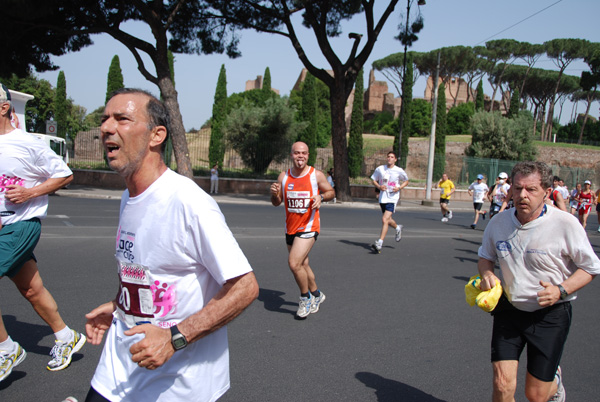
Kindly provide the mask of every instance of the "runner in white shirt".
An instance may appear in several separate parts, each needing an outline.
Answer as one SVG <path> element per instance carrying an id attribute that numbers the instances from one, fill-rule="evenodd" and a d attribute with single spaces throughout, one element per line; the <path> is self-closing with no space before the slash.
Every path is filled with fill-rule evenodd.
<path id="1" fill-rule="evenodd" d="M 127 187 L 122 200 L 116 247 L 116 260 L 120 283 L 117 297 L 86 315 L 88 321 L 86 328 L 91 344 L 100 344 L 106 331 L 106 343 L 92 382 L 86 401 L 215 401 L 229 389 L 229 355 L 225 325 L 242 312 L 258 296 L 258 286 L 250 265 L 233 237 L 215 201 L 192 181 L 168 169 L 161 156 L 168 134 L 168 113 L 164 105 L 150 94 L 140 90 L 122 89 L 115 92 L 107 103 L 102 120 L 101 132 L 110 167 L 124 177 Z"/>
<path id="2" fill-rule="evenodd" d="M 471 228 L 475 230 L 480 214 L 485 221 L 486 211 L 482 211 L 482 207 L 485 199 L 489 190 L 487 184 L 483 182 L 484 177 L 481 173 L 477 175 L 477 180 L 470 185 L 468 189 L 468 194 L 473 196 L 473 203 L 475 215 L 473 224 L 471 224 Z"/>
<path id="3" fill-rule="evenodd" d="M 379 202 L 382 213 L 382 227 L 379 239 L 374 242 L 371 247 L 374 252 L 380 253 L 389 226 L 395 229 L 395 239 L 398 243 L 401 240 L 402 226 L 396 223 L 391 217 L 394 212 L 400 195 L 400 190 L 408 185 L 408 177 L 405 171 L 396 165 L 397 158 L 394 152 L 390 151 L 387 155 L 387 164 L 379 166 L 374 172 L 371 178 L 374 185 L 380 191 L 379 196 Z"/>
<path id="4" fill-rule="evenodd" d="M 548 205 L 544 202 L 551 190 L 552 182 L 551 170 L 546 164 L 539 162 L 519 162 L 512 170 L 512 191 L 515 208 L 499 214 L 487 225 L 479 252 L 478 270 L 481 276 L 481 290 L 488 290 L 500 282 L 504 292 L 498 304 L 492 312 L 493 322 L 491 355 L 493 368 L 493 401 L 513 400 L 517 385 L 519 358 L 523 350 L 527 347 L 527 376 L 525 384 L 525 392 L 529 400 L 546 401 L 565 401 L 565 394 L 560 363 L 572 319 L 571 302 L 576 299 L 576 292 L 589 283 L 600 271 L 600 262 L 590 243 L 584 230 L 570 214 Z M 499 272 L 493 268 L 497 263 L 500 267 Z"/>
<path id="5" fill-rule="evenodd" d="M 8 276 L 42 319 L 49 325 L 56 338 L 54 346 L 51 350 L 52 359 L 47 365 L 47 370 L 56 371 L 66 368 L 71 362 L 72 356 L 86 343 L 86 338 L 80 333 L 69 328 L 59 314 L 57 303 L 43 283 L 34 254 L 41 232 L 41 220 L 46 216 L 48 205 L 48 195 L 72 182 L 73 174 L 64 161 L 44 143 L 31 135 L 13 127 L 11 123 L 11 95 L 5 85 L 0 84 L 0 278 Z M 26 351 L 9 336 L 0 315 L 0 381 L 9 376 L 13 369 L 25 359 Z"/>

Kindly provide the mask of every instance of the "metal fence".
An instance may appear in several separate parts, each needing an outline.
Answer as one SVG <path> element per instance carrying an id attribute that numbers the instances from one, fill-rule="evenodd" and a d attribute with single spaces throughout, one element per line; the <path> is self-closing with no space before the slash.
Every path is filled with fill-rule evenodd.
<path id="1" fill-rule="evenodd" d="M 79 133 L 71 145 L 70 154 L 70 164 L 72 168 L 89 169 L 109 169 L 104 153 L 99 127 L 88 131 Z M 186 134 L 190 160 L 194 173 L 198 175 L 208 175 L 210 170 L 209 157 L 210 129 L 203 129 L 199 131 Z M 253 176 L 252 168 L 245 164 L 239 154 L 230 147 L 226 147 L 223 163 L 220 167 L 221 174 L 225 177 L 229 176 L 244 175 Z M 323 148 L 318 150 L 315 167 L 320 170 L 327 170 L 333 167 L 333 149 Z M 280 162 L 270 162 L 266 175 L 277 174 L 292 165 L 289 156 Z M 177 166 L 175 158 L 172 152 L 165 156 L 165 163 L 174 170 Z"/>
<path id="2" fill-rule="evenodd" d="M 487 159 L 468 157 L 464 157 L 463 164 L 458 180 L 459 184 L 467 185 L 475 181 L 477 175 L 482 174 L 487 178 L 488 183 L 492 181 L 501 172 L 505 172 L 510 175 L 511 169 L 519 162 L 506 160 L 492 159 Z M 553 174 L 563 179 L 567 187 L 572 188 L 578 183 L 582 183 L 586 180 L 589 180 L 593 183 L 599 183 L 596 176 L 596 171 L 593 169 L 587 169 L 576 167 L 570 167 L 551 165 Z"/>
<path id="3" fill-rule="evenodd" d="M 446 171 L 459 187 L 466 187 L 473 182 L 478 174 L 483 174 L 488 179 L 488 183 L 501 172 L 509 173 L 517 162 L 504 160 L 476 158 L 453 154 L 444 155 Z M 81 169 L 110 169 L 105 159 L 99 128 L 79 133 L 75 141 L 71 143 L 70 164 L 72 168 Z M 258 175 L 248 166 L 244 162 L 236 151 L 229 147 L 225 151 L 224 161 L 220 168 L 221 176 L 226 177 L 240 177 L 271 178 L 290 167 L 292 163 L 289 157 L 280 162 L 271 162 L 265 175 Z M 186 134 L 191 164 L 195 175 L 204 176 L 210 175 L 209 156 L 210 129 L 205 129 L 195 132 Z M 577 183 L 581 183 L 585 180 L 589 180 L 598 185 L 600 180 L 594 169 L 575 168 L 560 166 L 552 166 L 554 174 L 562 178 L 571 189 Z M 407 172 L 412 182 L 418 185 L 425 182 L 427 175 L 427 157 L 423 155 L 413 155 L 409 154 L 406 160 Z M 377 166 L 386 163 L 386 155 L 388 148 L 376 151 L 372 151 L 365 157 L 363 165 L 363 177 L 352 180 L 357 184 L 369 184 L 368 178 Z M 333 167 L 333 150 L 329 148 L 319 148 L 314 166 L 319 170 L 326 171 Z M 171 155 L 166 161 L 171 168 L 176 169 L 175 157 Z M 441 155 L 436 155 L 436 160 L 440 159 Z M 440 178 L 434 178 L 435 182 Z"/>

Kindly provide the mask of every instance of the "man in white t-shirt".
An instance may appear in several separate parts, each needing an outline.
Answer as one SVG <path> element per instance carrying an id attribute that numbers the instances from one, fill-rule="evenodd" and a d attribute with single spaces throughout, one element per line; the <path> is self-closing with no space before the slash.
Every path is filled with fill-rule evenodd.
<path id="1" fill-rule="evenodd" d="M 498 179 L 497 183 L 492 191 L 492 204 L 490 208 L 490 218 L 502 211 L 502 205 L 505 200 L 508 202 L 507 198 L 509 189 L 510 189 L 510 184 L 508 184 L 508 176 L 506 172 L 502 172 L 498 175 Z"/>
<path id="2" fill-rule="evenodd" d="M 482 211 L 483 202 L 486 197 L 489 190 L 487 184 L 483 182 L 484 177 L 481 173 L 477 175 L 477 180 L 470 185 L 468 189 L 468 193 L 473 197 L 473 202 L 475 214 L 473 225 L 471 223 L 471 228 L 475 230 L 480 214 L 485 221 L 486 211 Z"/>
<path id="3" fill-rule="evenodd" d="M 56 302 L 44 285 L 37 266 L 37 261 L 33 253 L 41 234 L 41 220 L 46 216 L 48 205 L 48 195 L 70 183 L 73 177 L 71 171 L 61 158 L 44 143 L 31 135 L 13 127 L 11 123 L 11 99 L 9 90 L 0 83 L 0 258 L 0 278 L 8 276 L 42 319 L 49 325 L 55 335 L 56 341 L 51 351 L 52 359 L 46 367 L 51 371 L 62 370 L 70 364 L 72 357 L 86 342 L 85 336 L 69 328 L 61 318 Z M 0 315 L 0 381 L 8 377 L 14 368 L 26 358 L 26 351 L 9 337 Z"/>
<path id="4" fill-rule="evenodd" d="M 147 401 L 150 394 L 153 401 L 215 401 L 229 389 L 229 352 L 225 325 L 242 312 L 258 296 L 258 286 L 250 265 L 230 231 L 215 201 L 191 180 L 168 169 L 162 158 L 169 128 L 169 117 L 166 107 L 157 99 L 146 91 L 124 88 L 114 92 L 107 104 L 102 117 L 101 134 L 110 167 L 124 177 L 127 187 L 122 197 L 116 243 L 116 261 L 120 284 L 117 297 L 88 313 L 86 328 L 90 342 L 98 346 L 107 330 L 104 349 L 92 381 L 86 401 Z"/>
<path id="5" fill-rule="evenodd" d="M 529 401 L 565 401 L 565 394 L 561 369 L 559 365 L 571 323 L 571 301 L 576 299 L 576 292 L 590 282 L 600 271 L 600 263 L 581 225 L 568 213 L 549 206 L 544 201 L 550 194 L 552 183 L 551 169 L 545 164 L 540 162 L 519 162 L 512 170 L 512 195 L 515 208 L 499 214 L 487 225 L 479 252 L 478 269 L 481 276 L 481 290 L 487 290 L 500 282 L 504 293 L 492 313 L 494 321 L 492 335 L 493 401 L 513 400 L 516 389 L 519 357 L 527 345 L 527 376 L 524 390 Z M 499 278 L 494 271 L 496 261 L 501 268 Z"/>
<path id="6" fill-rule="evenodd" d="M 408 177 L 405 171 L 401 168 L 395 165 L 397 160 L 396 154 L 391 150 L 387 155 L 387 164 L 379 166 L 374 172 L 371 178 L 374 185 L 379 191 L 379 202 L 382 213 L 382 227 L 379 239 L 374 242 L 371 247 L 374 252 L 380 253 L 389 226 L 395 229 L 395 239 L 398 243 L 401 240 L 402 226 L 396 223 L 392 218 L 394 212 L 400 196 L 400 190 L 408 185 Z"/>

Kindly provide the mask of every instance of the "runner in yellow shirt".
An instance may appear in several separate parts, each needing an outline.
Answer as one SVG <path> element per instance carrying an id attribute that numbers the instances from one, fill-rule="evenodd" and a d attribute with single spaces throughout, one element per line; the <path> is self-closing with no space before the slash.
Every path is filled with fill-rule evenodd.
<path id="1" fill-rule="evenodd" d="M 448 179 L 448 174 L 444 173 L 441 178 L 436 185 L 436 188 L 440 188 L 440 205 L 441 211 L 443 216 L 441 220 L 442 222 L 446 222 L 453 217 L 452 212 L 449 208 L 449 202 L 451 197 L 455 190 L 455 186 L 453 182 Z"/>

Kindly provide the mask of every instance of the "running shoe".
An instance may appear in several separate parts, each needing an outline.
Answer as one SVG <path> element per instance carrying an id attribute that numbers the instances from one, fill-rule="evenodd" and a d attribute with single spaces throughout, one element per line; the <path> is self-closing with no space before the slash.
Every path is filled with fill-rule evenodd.
<path id="1" fill-rule="evenodd" d="M 552 398 L 550 398 L 548 402 L 564 402 L 566 399 L 566 392 L 563 384 L 562 377 L 562 371 L 560 367 L 561 366 L 559 366 L 556 373 L 557 383 L 557 391 Z"/>
<path id="2" fill-rule="evenodd" d="M 307 317 L 311 312 L 312 297 L 306 298 L 308 297 L 300 297 L 299 307 L 298 308 L 297 312 L 297 316 L 301 318 Z"/>
<path id="3" fill-rule="evenodd" d="M 371 248 L 374 252 L 379 253 L 380 253 L 382 248 L 382 244 L 379 244 L 377 241 L 371 245 Z"/>
<path id="4" fill-rule="evenodd" d="M 20 364 L 26 357 L 26 352 L 19 344 L 15 342 L 16 347 L 16 351 L 9 353 L 5 351 L 0 351 L 0 381 L 4 380 L 4 379 L 10 375 L 14 367 Z"/>
<path id="5" fill-rule="evenodd" d="M 600 232 L 600 226 L 597 231 Z"/>
<path id="6" fill-rule="evenodd" d="M 472 229 L 475 229 L 476 227 L 476 225 L 474 224 L 472 224 L 470 225 Z"/>
<path id="7" fill-rule="evenodd" d="M 395 241 L 398 242 L 401 240 L 402 236 L 402 232 L 403 226 L 401 225 L 397 225 L 395 237 Z"/>
<path id="8" fill-rule="evenodd" d="M 70 342 L 63 342 L 56 340 L 55 344 L 50 353 L 53 358 L 47 365 L 47 369 L 51 371 L 58 371 L 67 367 L 71 362 L 73 354 L 80 350 L 86 342 L 86 336 L 73 330 L 73 340 Z"/>
<path id="9" fill-rule="evenodd" d="M 314 296 L 310 307 L 310 313 L 314 314 L 318 312 L 319 310 L 320 305 L 326 298 L 325 294 L 324 294 L 321 290 L 320 295 L 321 296 L 315 297 Z"/>
<path id="10" fill-rule="evenodd" d="M 452 211 L 449 211 L 448 214 L 448 219 L 452 219 L 453 217 Z"/>
<path id="11" fill-rule="evenodd" d="M 441 220 L 441 222 L 448 222 L 448 218 L 447 217 L 443 217 Z"/>
<path id="12" fill-rule="evenodd" d="M 482 215 L 482 219 L 485 220 L 486 218 L 486 216 L 487 212 L 483 212 Z"/>

